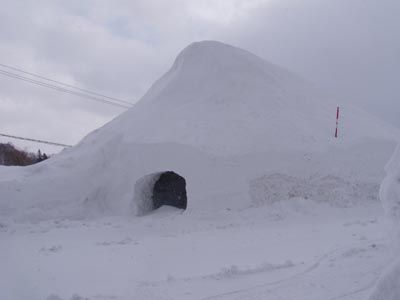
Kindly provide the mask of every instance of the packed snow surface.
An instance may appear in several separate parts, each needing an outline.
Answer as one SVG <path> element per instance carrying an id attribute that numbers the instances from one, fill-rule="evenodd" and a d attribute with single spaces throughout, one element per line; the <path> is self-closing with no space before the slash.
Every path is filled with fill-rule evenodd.
<path id="1" fill-rule="evenodd" d="M 58 220 L 29 223 L 2 222 L 0 228 L 0 299 L 25 300 L 76 300 L 80 299 L 99 300 L 162 300 L 240 299 L 245 300 L 306 300 L 337 299 L 366 300 L 381 273 L 392 257 L 390 238 L 384 234 L 385 227 L 379 202 L 344 209 L 298 199 L 293 199 L 271 206 L 256 207 L 238 211 L 225 209 L 217 212 L 187 212 L 165 207 L 149 215 L 137 218 L 111 217 L 82 221 Z"/>
<path id="2" fill-rule="evenodd" d="M 0 299 L 34 300 L 217 299 L 292 299 L 301 300 L 366 299 L 387 264 L 393 257 L 383 218 L 383 211 L 378 200 L 379 185 L 384 176 L 383 168 L 393 151 L 400 133 L 354 107 L 342 105 L 338 140 L 333 137 L 337 103 L 297 76 L 246 51 L 217 42 L 207 41 L 192 44 L 181 52 L 168 72 L 158 80 L 135 106 L 108 124 L 86 136 L 80 144 L 42 163 L 24 168 L 0 167 Z M 186 179 L 188 207 L 185 211 L 165 207 L 150 212 L 151 187 L 159 173 L 173 171 Z M 394 196 L 398 191 L 391 186 L 380 193 Z M 389 200 L 384 207 L 396 207 L 397 203 Z"/>

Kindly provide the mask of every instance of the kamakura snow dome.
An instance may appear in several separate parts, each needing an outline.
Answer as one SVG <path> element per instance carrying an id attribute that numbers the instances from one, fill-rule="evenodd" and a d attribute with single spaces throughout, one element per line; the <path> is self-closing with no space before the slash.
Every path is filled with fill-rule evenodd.
<path id="1" fill-rule="evenodd" d="M 361 174 L 366 163 L 384 164 L 392 152 L 397 132 L 387 127 L 363 112 L 347 105 L 343 106 L 339 140 L 333 137 L 336 108 L 337 104 L 299 77 L 244 50 L 214 41 L 206 41 L 191 44 L 180 53 L 169 71 L 157 81 L 134 107 L 86 137 L 76 146 L 40 164 L 22 169 L 0 170 L 0 214 L 23 218 L 28 215 L 40 219 L 56 217 L 80 218 L 99 215 L 138 215 L 164 204 L 187 208 L 187 212 L 197 210 L 215 210 L 229 208 L 243 208 L 254 204 L 254 194 L 272 192 L 276 189 L 285 190 L 280 183 L 267 190 L 271 185 L 260 180 L 258 185 L 251 184 L 259 177 L 268 180 L 270 174 L 288 174 L 296 178 L 331 175 L 341 179 L 348 175 Z M 372 177 L 381 175 L 367 173 Z"/>

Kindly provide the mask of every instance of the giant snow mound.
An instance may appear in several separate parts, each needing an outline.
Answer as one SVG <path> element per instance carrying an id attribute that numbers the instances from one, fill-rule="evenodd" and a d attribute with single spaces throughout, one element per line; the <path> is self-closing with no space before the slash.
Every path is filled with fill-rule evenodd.
<path id="1" fill-rule="evenodd" d="M 132 108 L 108 124 L 88 135 L 80 144 L 41 164 L 25 168 L 0 168 L 0 215 L 35 218 L 68 217 L 76 218 L 99 214 L 136 214 L 138 205 L 134 203 L 135 182 L 151 174 L 172 170 L 187 180 L 188 210 L 242 207 L 250 204 L 249 181 L 275 172 L 297 176 L 329 175 L 336 176 L 362 176 L 366 181 L 379 182 L 381 174 L 377 169 L 388 159 L 394 143 L 381 141 L 393 141 L 397 133 L 361 111 L 349 106 L 343 107 L 340 129 L 340 139 L 333 139 L 336 104 L 295 75 L 248 52 L 219 42 L 206 41 L 191 44 L 180 53 L 169 71 L 155 83 L 141 100 Z"/>
<path id="2" fill-rule="evenodd" d="M 269 150 L 316 148 L 325 147 L 332 139 L 337 104 L 299 77 L 244 50 L 214 41 L 206 41 L 191 44 L 178 55 L 172 67 L 162 78 L 157 81 L 135 107 L 104 127 L 101 132 L 93 133 L 86 141 L 102 141 L 105 137 L 119 133 L 128 141 L 144 143 L 174 142 L 190 145 L 206 151 L 222 155 L 258 152 Z M 343 107 L 340 133 L 342 140 L 354 144 L 366 137 L 388 137 L 387 128 L 360 111 L 352 107 Z"/>

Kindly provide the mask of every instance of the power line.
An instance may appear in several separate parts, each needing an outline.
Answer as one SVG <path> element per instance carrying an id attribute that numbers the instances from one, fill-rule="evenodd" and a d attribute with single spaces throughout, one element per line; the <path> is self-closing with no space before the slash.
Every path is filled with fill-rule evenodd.
<path id="1" fill-rule="evenodd" d="M 40 143 L 56 146 L 67 147 L 72 147 L 71 145 L 61 144 L 63 143 L 52 142 L 43 140 L 35 139 L 30 138 L 22 137 L 11 135 L 0 133 L 0 136 L 11 138 L 15 139 L 28 141 Z"/>
<path id="2" fill-rule="evenodd" d="M 39 81 L 13 73 L 7 71 L 1 70 L 0 69 L 0 74 L 12 78 L 27 82 L 58 91 L 65 93 L 66 93 L 96 101 L 108 104 L 125 108 L 130 108 L 130 106 L 124 104 L 120 104 L 115 102 L 85 94 L 78 92 L 70 90 L 57 86 Z"/>
<path id="3" fill-rule="evenodd" d="M 130 108 L 130 106 L 123 104 L 118 103 L 104 99 L 78 92 L 70 90 L 54 85 L 36 80 L 3 70 L 0 70 L 0 74 L 8 77 L 16 79 L 34 84 L 61 92 L 66 93 L 96 101 L 108 104 L 125 108 Z"/>
<path id="4" fill-rule="evenodd" d="M 72 85 L 68 84 L 55 80 L 49 78 L 44 76 L 29 72 L 15 67 L 0 63 L 0 66 L 16 71 L 32 76 L 48 81 L 62 85 L 66 87 L 71 88 L 90 94 L 104 98 L 118 102 L 129 105 L 132 105 L 132 103 L 127 101 L 123 100 L 113 97 L 106 96 L 106 95 L 95 92 L 85 89 Z"/>
<path id="5" fill-rule="evenodd" d="M 89 94 L 86 94 L 68 89 L 48 83 L 47 83 L 40 81 L 27 77 L 17 74 L 3 70 L 0 70 L 0 74 L 11 78 L 16 79 L 34 84 L 40 86 L 55 90 L 61 92 L 66 93 L 96 101 L 124 108 L 129 108 L 133 105 L 131 104 L 123 104 L 93 96 Z"/>

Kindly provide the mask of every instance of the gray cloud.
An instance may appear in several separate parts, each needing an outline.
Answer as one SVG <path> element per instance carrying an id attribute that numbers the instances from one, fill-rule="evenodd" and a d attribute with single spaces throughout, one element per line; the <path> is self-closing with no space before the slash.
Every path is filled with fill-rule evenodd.
<path id="1" fill-rule="evenodd" d="M 266 59 L 291 69 L 336 94 L 342 102 L 355 102 L 388 121 L 400 126 L 400 110 L 398 76 L 400 65 L 400 41 L 397 37 L 399 26 L 400 2 L 393 0 L 287 0 L 154 1 L 65 1 L 26 1 L 9 1 L 0 12 L 0 62 L 29 70 L 49 77 L 130 101 L 136 101 L 161 74 L 166 71 L 179 51 L 191 42 L 204 39 L 218 39 L 241 47 L 253 52 Z M 86 133 L 115 117 L 121 110 L 37 87 L 0 76 L 0 128 L 10 133 L 75 144 Z"/>
<path id="2" fill-rule="evenodd" d="M 400 66 L 400 41 L 397 37 L 400 27 L 398 16 L 400 12 L 400 2 L 393 0 L 329 0 L 323 1 L 317 0 L 287 1 L 283 0 L 259 10 L 255 13 L 245 26 L 238 24 L 234 33 L 228 36 L 242 46 L 246 45 L 259 55 L 290 68 L 335 93 L 342 102 L 348 101 L 358 103 L 366 109 L 395 124 L 400 125 L 400 103 L 399 99 L 400 87 L 397 83 Z"/>

